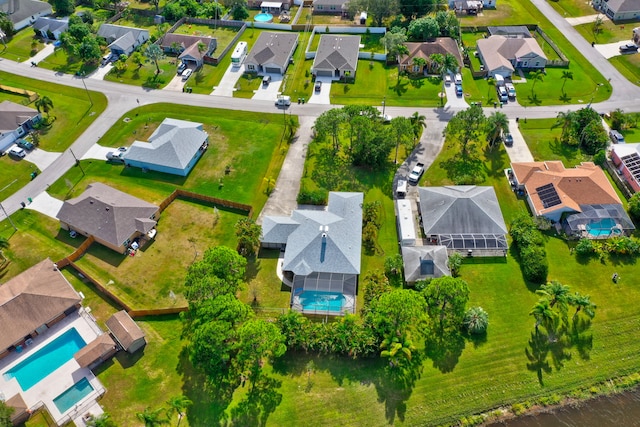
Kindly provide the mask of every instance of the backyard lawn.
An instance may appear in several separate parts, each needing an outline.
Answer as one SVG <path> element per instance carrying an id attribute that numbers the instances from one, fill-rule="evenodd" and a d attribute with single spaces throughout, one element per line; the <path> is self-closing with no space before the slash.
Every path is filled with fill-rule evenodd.
<path id="1" fill-rule="evenodd" d="M 66 74 L 72 74 L 87 75 L 94 71 L 98 66 L 85 63 L 83 60 L 71 55 L 63 48 L 56 48 L 53 53 L 38 63 L 38 67 L 47 69 Z"/>
<path id="2" fill-rule="evenodd" d="M 121 83 L 152 88 L 161 88 L 167 85 L 176 75 L 178 61 L 175 56 L 166 56 L 158 60 L 158 65 L 160 69 L 160 74 L 156 74 L 157 70 L 155 63 L 145 58 L 141 66 L 134 64 L 131 56 L 126 60 L 127 68 L 123 73 L 118 74 L 114 67 L 104 78 L 104 80 Z M 144 46 L 142 46 L 139 51 L 144 52 Z"/>
<path id="3" fill-rule="evenodd" d="M 40 38 L 36 38 L 34 33 L 31 27 L 27 27 L 13 35 L 6 45 L 0 48 L 0 57 L 19 62 L 27 61 L 32 55 L 32 50 L 40 51 L 45 46 L 43 42 Z"/>

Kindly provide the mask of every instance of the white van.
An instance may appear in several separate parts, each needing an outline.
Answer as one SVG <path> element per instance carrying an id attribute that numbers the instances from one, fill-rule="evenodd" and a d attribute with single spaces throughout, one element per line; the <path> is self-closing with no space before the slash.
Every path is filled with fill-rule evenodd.
<path id="1" fill-rule="evenodd" d="M 503 76 L 499 74 L 495 74 L 494 78 L 495 80 L 496 86 L 500 87 L 505 85 L 505 81 Z"/>
<path id="2" fill-rule="evenodd" d="M 461 84 L 462 82 L 462 77 L 460 73 L 456 73 L 454 79 L 455 84 Z"/>
<path id="3" fill-rule="evenodd" d="M 284 96 L 279 96 L 277 100 L 275 101 L 275 105 L 279 107 L 282 106 L 286 107 L 291 105 L 291 100 L 290 96 L 282 95 Z"/>
<path id="4" fill-rule="evenodd" d="M 399 179 L 397 183 L 396 192 L 396 193 L 397 198 L 403 198 L 406 196 L 407 190 L 407 181 L 403 179 Z"/>

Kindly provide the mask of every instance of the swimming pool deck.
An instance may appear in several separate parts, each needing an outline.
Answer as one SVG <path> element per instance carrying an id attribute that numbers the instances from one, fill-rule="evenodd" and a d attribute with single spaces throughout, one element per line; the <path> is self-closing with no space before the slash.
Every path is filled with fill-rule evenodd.
<path id="1" fill-rule="evenodd" d="M 23 391 L 15 377 L 8 380 L 3 376 L 8 370 L 57 338 L 71 328 L 75 328 L 87 344 L 94 340 L 101 331 L 89 315 L 77 313 L 68 316 L 52 327 L 45 333 L 33 339 L 33 343 L 25 347 L 21 353 L 13 353 L 0 361 L 0 392 L 5 398 L 9 398 L 19 393 L 29 408 L 33 411 L 44 405 L 58 425 L 82 416 L 95 404 L 98 397 L 105 391 L 103 386 L 88 368 L 82 368 L 73 357 L 48 376 L 26 391 Z M 83 378 L 83 377 L 87 378 L 94 390 L 64 414 L 60 413 L 52 400 Z"/>

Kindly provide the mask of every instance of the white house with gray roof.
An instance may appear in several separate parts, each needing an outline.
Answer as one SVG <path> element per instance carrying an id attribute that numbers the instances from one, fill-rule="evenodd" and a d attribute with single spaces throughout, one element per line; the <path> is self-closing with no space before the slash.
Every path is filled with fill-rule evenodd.
<path id="1" fill-rule="evenodd" d="M 613 21 L 636 20 L 640 17 L 640 0 L 594 0 L 593 3 L 595 8 L 600 10 Z"/>
<path id="2" fill-rule="evenodd" d="M 244 62 L 246 71 L 258 73 L 263 73 L 284 74 L 290 62 L 298 42 L 299 35 L 295 33 L 271 32 L 262 32 Z"/>
<path id="3" fill-rule="evenodd" d="M 33 24 L 33 28 L 36 33 L 37 34 L 46 39 L 52 39 L 59 40 L 62 33 L 68 31 L 68 18 L 57 19 L 48 17 L 39 17 Z"/>
<path id="4" fill-rule="evenodd" d="M 293 211 L 291 217 L 264 216 L 263 221 L 262 247 L 284 249 L 284 257 L 280 263 L 284 283 L 292 287 L 291 308 L 304 313 L 338 315 L 355 312 L 355 299 L 361 263 L 362 219 L 363 193 L 330 192 L 328 204 L 325 210 L 298 209 Z"/>
<path id="5" fill-rule="evenodd" d="M 149 30 L 110 24 L 102 24 L 98 30 L 97 35 L 104 38 L 109 43 L 108 47 L 112 53 L 118 56 L 124 54 L 129 55 L 139 46 L 149 40 Z"/>
<path id="6" fill-rule="evenodd" d="M 461 186 L 427 187 L 419 187 L 419 206 L 424 234 L 428 244 L 445 246 L 449 254 L 458 252 L 464 255 L 483 256 L 505 256 L 508 247 L 506 238 L 507 230 L 494 188 L 487 186 L 459 185 Z"/>
<path id="7" fill-rule="evenodd" d="M 349 0 L 313 0 L 313 14 L 324 14 L 341 15 L 346 17 L 348 14 L 348 6 Z"/>
<path id="8" fill-rule="evenodd" d="M 203 129 L 203 124 L 188 121 L 166 118 L 149 138 L 149 142 L 135 141 L 123 156 L 125 165 L 135 167 L 182 176 L 187 176 L 206 149 L 208 144 L 208 135 Z"/>
<path id="9" fill-rule="evenodd" d="M 0 11 L 6 14 L 8 18 L 12 23 L 15 31 L 18 31 L 32 24 L 40 17 L 49 15 L 53 13 L 52 6 L 46 2 L 35 0 L 6 0 L 1 2 L 0 3 Z"/>
<path id="10" fill-rule="evenodd" d="M 506 37 L 502 35 L 495 35 L 477 41 L 477 49 L 479 57 L 488 73 L 492 77 L 498 74 L 509 78 L 516 69 L 545 69 L 547 58 L 540 46 L 534 38 L 518 38 Z"/>
<path id="11" fill-rule="evenodd" d="M 355 77 L 358 61 L 358 57 L 360 42 L 360 36 L 346 35 L 338 35 L 322 34 L 320 40 L 312 68 L 312 74 L 317 77 L 321 76 L 328 77 L 339 77 L 341 78 L 346 76 Z"/>

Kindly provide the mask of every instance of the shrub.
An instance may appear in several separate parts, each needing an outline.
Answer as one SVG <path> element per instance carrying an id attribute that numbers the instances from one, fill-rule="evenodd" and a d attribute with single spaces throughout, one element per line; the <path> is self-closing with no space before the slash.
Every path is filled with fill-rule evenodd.
<path id="1" fill-rule="evenodd" d="M 600 150 L 594 155 L 593 159 L 594 163 L 600 166 L 604 165 L 606 161 L 606 154 L 605 150 Z"/>
<path id="2" fill-rule="evenodd" d="M 575 248 L 576 253 L 579 255 L 586 256 L 594 254 L 596 251 L 596 249 L 593 243 L 593 241 L 587 238 L 582 238 L 578 243 Z"/>
<path id="3" fill-rule="evenodd" d="M 640 193 L 636 193 L 629 199 L 628 206 L 630 216 L 637 222 L 640 221 Z"/>
<path id="4" fill-rule="evenodd" d="M 533 283 L 544 283 L 547 281 L 548 269 L 548 264 L 544 247 L 531 245 L 533 246 L 528 246 L 520 250 L 521 263 L 524 279 Z"/>
<path id="5" fill-rule="evenodd" d="M 473 307 L 468 309 L 464 315 L 463 324 L 468 333 L 476 335 L 480 335 L 486 333 L 488 325 L 488 315 L 486 311 L 481 307 Z"/>
<path id="6" fill-rule="evenodd" d="M 328 192 L 324 190 L 309 190 L 301 189 L 296 201 L 300 204 L 321 205 L 326 205 L 328 198 Z"/>

